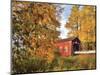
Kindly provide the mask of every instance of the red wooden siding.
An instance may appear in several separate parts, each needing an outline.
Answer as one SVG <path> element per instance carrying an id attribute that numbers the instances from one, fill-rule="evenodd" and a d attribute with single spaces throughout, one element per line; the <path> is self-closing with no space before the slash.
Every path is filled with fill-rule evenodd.
<path id="1" fill-rule="evenodd" d="M 71 56 L 72 54 L 72 41 L 64 41 L 66 42 L 62 42 L 56 43 L 56 45 L 58 48 L 61 55 L 62 56 Z"/>
<path id="2" fill-rule="evenodd" d="M 80 42 L 80 40 L 76 37 L 71 37 L 73 38 L 68 38 L 59 40 L 54 44 L 57 46 L 59 53 L 60 51 L 61 56 L 67 56 L 65 57 L 73 55 L 74 51 L 78 50 L 77 51 L 79 50 Z"/>

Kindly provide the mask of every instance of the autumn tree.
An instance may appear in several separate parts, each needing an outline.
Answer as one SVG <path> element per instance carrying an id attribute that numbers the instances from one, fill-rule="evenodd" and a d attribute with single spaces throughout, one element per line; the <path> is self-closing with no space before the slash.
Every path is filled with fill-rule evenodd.
<path id="1" fill-rule="evenodd" d="M 82 9 L 80 15 L 82 16 L 80 16 L 82 20 L 81 23 L 81 32 L 83 32 L 83 37 L 84 36 L 82 40 L 85 41 L 86 40 L 87 41 L 91 41 L 95 42 L 95 25 L 96 27 L 95 23 L 96 25 L 95 20 L 95 7 L 91 6 L 84 6 Z M 82 38 L 81 35 L 82 33 L 80 33 L 80 37 Z"/>
<path id="2" fill-rule="evenodd" d="M 84 42 L 87 42 L 88 49 L 95 49 L 95 41 L 96 33 L 95 35 L 96 31 L 95 33 L 96 29 L 95 31 L 96 27 L 96 22 L 95 24 L 96 18 L 96 17 L 95 13 L 96 15 L 95 8 L 94 6 L 84 6 L 80 12 L 81 12 L 80 15 L 80 19 L 82 19 L 81 22 L 81 31 L 79 32 L 81 40 Z"/>
<path id="3" fill-rule="evenodd" d="M 66 23 L 66 27 L 70 30 L 69 35 L 69 37 L 74 36 L 76 37 L 80 35 L 78 35 L 79 25 L 79 18 L 80 20 L 79 15 L 79 6 L 78 5 L 74 5 L 72 8 L 72 9 L 69 19 L 68 17 L 68 22 Z"/>
<path id="4" fill-rule="evenodd" d="M 18 67 L 19 63 L 16 61 L 19 60 L 19 62 L 20 62 L 27 59 L 36 57 L 40 59 L 42 59 L 46 61 L 48 63 L 52 62 L 52 61 L 54 58 L 54 48 L 55 50 L 54 42 L 57 40 L 59 33 L 56 29 L 57 29 L 57 26 L 58 28 L 60 24 L 57 17 L 57 9 L 56 11 L 57 7 L 53 4 L 43 3 L 25 2 L 17 2 L 19 1 L 15 2 L 15 0 L 12 4 L 12 49 L 13 55 L 12 53 L 13 57 L 14 69 L 15 72 L 21 70 L 19 71 L 25 72 L 24 69 L 21 68 L 20 70 Z M 38 70 L 40 68 L 38 66 L 38 69 L 36 68 L 35 70 Z M 35 68 L 34 66 L 33 68 Z M 34 69 L 32 70 L 34 71 Z"/>
<path id="5" fill-rule="evenodd" d="M 89 43 L 92 44 L 90 43 L 95 43 L 95 27 L 96 27 L 95 23 L 96 25 L 95 20 L 95 7 L 93 6 L 82 6 L 74 5 L 72 8 L 71 12 L 71 16 L 70 14 L 67 24 L 66 22 L 66 28 L 69 29 L 69 36 L 73 36 L 77 37 L 75 36 L 80 37 L 78 38 L 82 41 L 80 42 L 87 42 L 88 49 L 93 49 L 96 47 L 92 48 L 89 47 Z M 95 46 L 95 44 L 93 45 Z"/>

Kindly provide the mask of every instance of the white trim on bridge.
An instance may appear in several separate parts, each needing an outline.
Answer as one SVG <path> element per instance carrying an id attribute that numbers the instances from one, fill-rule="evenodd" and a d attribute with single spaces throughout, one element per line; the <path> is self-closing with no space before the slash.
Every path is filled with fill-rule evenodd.
<path id="1" fill-rule="evenodd" d="M 74 54 L 93 54 L 97 52 L 94 50 L 89 50 L 87 51 L 75 51 Z"/>

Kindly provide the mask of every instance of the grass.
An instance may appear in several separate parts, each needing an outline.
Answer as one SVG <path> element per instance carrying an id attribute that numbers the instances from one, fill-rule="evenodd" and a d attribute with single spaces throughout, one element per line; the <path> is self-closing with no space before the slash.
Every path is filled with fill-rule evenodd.
<path id="1" fill-rule="evenodd" d="M 96 62 L 95 55 L 90 55 L 92 54 L 88 55 L 78 55 L 67 57 L 65 57 L 60 59 L 60 63 L 59 66 L 61 70 L 84 70 L 87 69 L 85 70 L 90 69 L 95 69 L 96 67 Z"/>
<path id="2" fill-rule="evenodd" d="M 67 70 L 65 71 L 70 70 L 82 70 L 95 69 L 96 68 L 96 64 L 95 60 L 96 62 L 95 55 L 96 54 L 92 55 L 94 54 L 90 55 L 92 54 L 88 55 L 76 55 L 68 57 L 66 57 L 56 56 L 54 60 L 50 63 L 48 63 L 44 60 L 38 58 L 34 58 L 26 60 L 20 61 L 18 63 L 15 67 L 15 72 L 13 73 L 19 73 L 17 72 L 22 73 L 30 73 L 33 72 L 31 73 L 38 72 L 42 72 L 57 71 L 63 71 Z"/>

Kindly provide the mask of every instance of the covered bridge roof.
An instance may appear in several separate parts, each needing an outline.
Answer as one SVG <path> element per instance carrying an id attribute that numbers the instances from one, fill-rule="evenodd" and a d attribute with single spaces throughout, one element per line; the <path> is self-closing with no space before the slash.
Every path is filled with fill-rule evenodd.
<path id="1" fill-rule="evenodd" d="M 79 39 L 76 37 L 70 37 L 70 38 L 58 40 L 57 41 L 56 43 L 64 42 L 69 41 L 71 41 L 75 39 Z"/>

